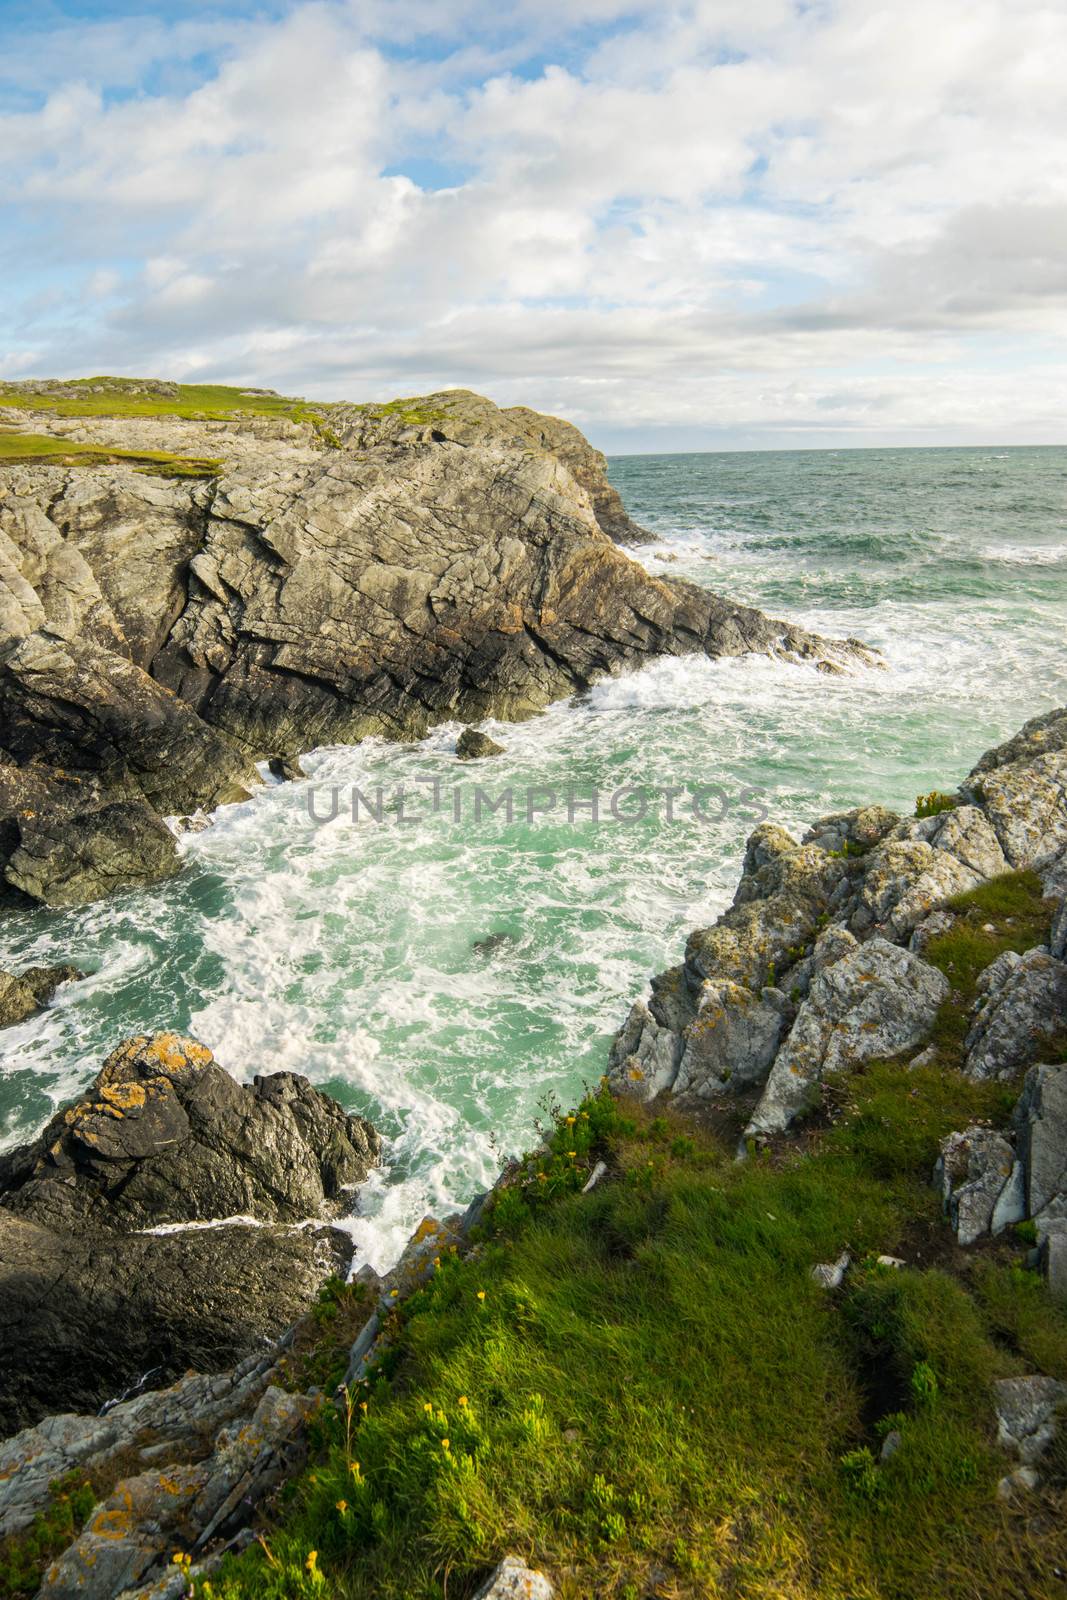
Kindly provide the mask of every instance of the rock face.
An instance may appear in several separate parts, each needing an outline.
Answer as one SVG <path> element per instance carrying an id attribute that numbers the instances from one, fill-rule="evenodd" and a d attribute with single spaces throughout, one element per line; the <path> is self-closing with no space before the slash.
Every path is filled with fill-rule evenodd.
<path id="1" fill-rule="evenodd" d="M 978 1079 L 1007 1078 L 1036 1058 L 1057 1034 L 1067 1031 L 1067 963 L 1053 959 L 1044 949 L 1035 948 L 1013 962 L 1006 962 L 988 984 L 986 1000 L 967 1037 L 967 1074 Z"/>
<path id="2" fill-rule="evenodd" d="M 971 1245 L 984 1235 L 995 1235 L 1011 1224 L 1023 1220 L 1026 1215 L 1024 1169 L 1008 1139 L 991 1129 L 975 1126 L 949 1136 L 943 1141 L 934 1179 L 940 1182 L 944 1209 L 960 1245 Z"/>
<path id="3" fill-rule="evenodd" d="M 8 1313 L 0 1330 L 0 1426 L 16 1426 L 60 1405 L 97 1406 L 152 1372 L 157 1382 L 193 1366 L 210 1371 L 240 1359 L 295 1321 L 329 1273 L 346 1270 L 353 1250 L 347 1233 L 300 1224 L 335 1217 L 380 1155 L 378 1134 L 292 1073 L 279 1073 L 239 1086 L 197 1042 L 167 1034 L 132 1039 L 113 1053 L 84 1098 L 56 1116 L 36 1141 L 0 1156 L 0 1280 Z"/>
<path id="4" fill-rule="evenodd" d="M 439 720 L 524 717 L 604 676 L 665 653 L 733 655 L 756 649 L 828 666 L 874 661 L 856 642 L 830 643 L 687 583 L 655 579 L 622 552 L 618 542 L 641 537 L 605 478 L 604 461 L 570 425 L 458 391 L 390 406 L 330 408 L 329 443 L 311 425 L 260 416 L 203 424 L 172 417 L 66 419 L 10 412 L 9 421 L 90 442 L 224 459 L 218 479 L 202 482 L 147 477 L 132 467 L 9 466 L 0 473 L 0 866 L 5 882 L 45 903 L 68 905 L 164 877 L 179 865 L 175 844 L 159 819 L 236 799 L 255 782 L 254 759 L 288 760 L 321 743 L 420 735 Z"/>
<path id="5" fill-rule="evenodd" d="M 1067 846 L 1067 708 L 1061 708 L 1027 722 L 1017 735 L 983 756 L 962 787 L 964 795 L 976 797 L 994 827 L 1008 861 L 1016 868 L 1038 867 Z"/>
<path id="6" fill-rule="evenodd" d="M 781 1132 L 810 1104 L 813 1089 L 826 1073 L 851 1070 L 866 1061 L 891 1057 L 918 1044 L 927 1036 L 950 986 L 942 974 L 908 951 L 877 936 L 822 968 L 817 974 L 786 1041 L 771 1067 L 762 1096 L 745 1132 L 747 1137 Z"/>
<path id="7" fill-rule="evenodd" d="M 200 1043 L 172 1034 L 132 1038 L 111 1054 L 84 1099 L 57 1114 L 34 1142 L 0 1156 L 0 1201 L 6 1209 L 56 1230 L 104 1229 L 112 1232 L 242 1215 L 269 1221 L 293 1222 L 337 1213 L 346 1193 L 364 1180 L 380 1155 L 380 1137 L 367 1121 L 349 1115 L 300 1076 L 285 1071 L 256 1079 L 251 1088 L 238 1084 Z"/>

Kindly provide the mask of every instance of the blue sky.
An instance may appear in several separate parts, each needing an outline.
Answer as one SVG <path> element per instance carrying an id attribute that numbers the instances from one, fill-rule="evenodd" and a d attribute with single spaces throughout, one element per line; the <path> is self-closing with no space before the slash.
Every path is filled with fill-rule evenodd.
<path id="1" fill-rule="evenodd" d="M 675 5 L 586 0 L 276 0 L 157 4 L 152 0 L 0 0 L 0 252 L 5 284 L 0 370 L 4 377 L 113 372 L 259 384 L 323 397 L 380 398 L 456 385 L 571 416 L 605 449 L 1067 441 L 1067 129 L 1059 67 L 1067 55 L 1067 8 L 1032 0 L 697 0 Z"/>

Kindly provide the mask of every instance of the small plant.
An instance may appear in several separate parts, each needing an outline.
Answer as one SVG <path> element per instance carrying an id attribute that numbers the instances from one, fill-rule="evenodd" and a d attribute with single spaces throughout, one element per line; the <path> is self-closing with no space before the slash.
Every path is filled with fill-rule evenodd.
<path id="1" fill-rule="evenodd" d="M 916 797 L 915 817 L 919 819 L 928 818 L 958 807 L 959 803 L 958 797 L 944 791 L 932 790 Z"/>
<path id="2" fill-rule="evenodd" d="M 869 1447 L 864 1446 L 849 1452 L 840 1459 L 840 1466 L 849 1493 L 857 1498 L 870 1502 L 880 1498 L 884 1487 L 876 1459 Z"/>
<path id="3" fill-rule="evenodd" d="M 928 1362 L 920 1361 L 913 1368 L 910 1379 L 910 1388 L 917 1405 L 932 1406 L 938 1398 L 939 1386 L 936 1374 Z"/>

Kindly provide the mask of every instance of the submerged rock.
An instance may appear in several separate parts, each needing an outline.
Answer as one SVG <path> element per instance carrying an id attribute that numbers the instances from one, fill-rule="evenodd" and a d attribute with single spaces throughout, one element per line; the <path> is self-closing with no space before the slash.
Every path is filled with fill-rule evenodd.
<path id="1" fill-rule="evenodd" d="M 504 754 L 506 749 L 481 731 L 468 727 L 462 731 L 457 741 L 456 750 L 457 757 L 461 760 L 479 759 Z"/>

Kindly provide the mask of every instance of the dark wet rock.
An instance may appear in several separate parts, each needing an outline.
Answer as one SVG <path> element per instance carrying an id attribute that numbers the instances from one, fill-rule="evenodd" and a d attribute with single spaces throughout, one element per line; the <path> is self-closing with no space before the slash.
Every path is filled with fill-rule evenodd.
<path id="1" fill-rule="evenodd" d="M 504 754 L 506 749 L 481 731 L 468 727 L 462 731 L 457 741 L 456 750 L 457 757 L 461 760 L 479 759 Z"/>
<path id="2" fill-rule="evenodd" d="M 0 969 L 0 1028 L 26 1019 L 48 1004 L 62 983 L 80 979 L 85 975 L 72 966 L 32 967 L 16 975 Z"/>
<path id="3" fill-rule="evenodd" d="M 165 1224 L 244 1215 L 262 1220 L 292 1222 L 338 1213 L 350 1191 L 365 1179 L 380 1155 L 380 1137 L 366 1120 L 349 1115 L 299 1075 L 283 1072 L 256 1078 L 252 1086 L 239 1085 L 198 1042 L 173 1034 L 134 1037 L 112 1053 L 84 1098 L 57 1114 L 34 1142 L 0 1156 L 0 1205 L 54 1229 L 128 1231 Z"/>
<path id="4" fill-rule="evenodd" d="M 379 1156 L 380 1139 L 369 1123 L 352 1116 L 296 1074 L 278 1073 L 241 1086 L 195 1041 L 165 1034 L 131 1039 L 110 1056 L 85 1097 L 54 1117 L 37 1141 L 0 1155 L 0 1286 L 7 1315 L 0 1325 L 0 1426 L 15 1427 L 63 1406 L 93 1407 L 125 1391 L 146 1373 L 163 1382 L 192 1366 L 209 1372 L 241 1359 L 284 1331 L 306 1307 L 327 1275 L 346 1271 L 353 1253 L 349 1234 L 312 1223 L 338 1216 Z"/>
<path id="5" fill-rule="evenodd" d="M 268 767 L 270 775 L 283 782 L 299 781 L 305 779 L 307 775 L 297 760 L 273 755 L 268 762 Z"/>
<path id="6" fill-rule="evenodd" d="M 0 1291 L 5 1311 L 0 1327 L 0 1436 L 64 1409 L 95 1410 L 151 1374 L 152 1383 L 170 1382 L 190 1368 L 209 1373 L 234 1364 L 279 1336 L 306 1310 L 326 1276 L 347 1271 L 352 1252 L 351 1237 L 332 1228 L 314 1229 L 278 1225 L 195 1227 L 163 1234 L 60 1233 L 0 1207 Z"/>

